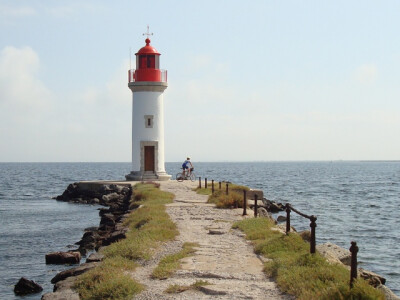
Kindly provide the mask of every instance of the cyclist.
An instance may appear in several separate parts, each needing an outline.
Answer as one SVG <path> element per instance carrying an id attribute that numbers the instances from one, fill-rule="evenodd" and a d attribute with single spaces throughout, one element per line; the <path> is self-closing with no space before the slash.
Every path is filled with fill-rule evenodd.
<path id="1" fill-rule="evenodd" d="M 185 179 L 186 176 L 190 176 L 190 172 L 192 171 L 193 167 L 193 165 L 190 160 L 190 157 L 186 157 L 188 158 L 183 162 L 182 166 L 183 172 L 182 170 L 182 175 Z M 190 169 L 189 167 L 190 165 Z"/>

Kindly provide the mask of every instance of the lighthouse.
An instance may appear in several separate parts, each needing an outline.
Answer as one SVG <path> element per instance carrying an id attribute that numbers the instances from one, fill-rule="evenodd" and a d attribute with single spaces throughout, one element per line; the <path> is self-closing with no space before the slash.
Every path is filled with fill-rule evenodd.
<path id="1" fill-rule="evenodd" d="M 132 69 L 128 71 L 128 86 L 132 92 L 132 171 L 124 177 L 128 180 L 140 181 L 145 180 L 169 180 L 171 176 L 167 174 L 165 170 L 164 149 L 164 108 L 163 93 L 168 86 L 167 81 L 167 71 L 160 69 L 160 54 L 150 43 L 149 35 L 153 35 L 147 32 L 146 45 L 139 50 L 136 54 L 136 69 Z"/>

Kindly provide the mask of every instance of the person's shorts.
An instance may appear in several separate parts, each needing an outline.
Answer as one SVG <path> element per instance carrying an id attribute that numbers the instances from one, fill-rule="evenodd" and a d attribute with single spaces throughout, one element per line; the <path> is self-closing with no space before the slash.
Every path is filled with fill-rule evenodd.
<path id="1" fill-rule="evenodd" d="M 182 167 L 184 169 L 189 169 L 189 167 L 187 165 L 183 164 Z"/>

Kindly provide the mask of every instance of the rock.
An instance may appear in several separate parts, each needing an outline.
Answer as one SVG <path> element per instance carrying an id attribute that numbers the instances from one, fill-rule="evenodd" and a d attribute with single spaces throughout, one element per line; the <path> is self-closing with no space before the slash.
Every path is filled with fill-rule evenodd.
<path id="1" fill-rule="evenodd" d="M 386 279 L 383 277 L 371 271 L 366 270 L 362 268 L 359 268 L 358 271 L 358 275 L 367 281 L 368 281 L 368 283 L 376 288 L 377 287 L 380 285 L 384 285 L 386 283 Z"/>
<path id="2" fill-rule="evenodd" d="M 114 193 L 109 194 L 105 195 L 102 196 L 102 200 L 107 203 L 110 202 L 114 202 L 120 199 L 121 197 L 120 195 L 114 192 Z"/>
<path id="3" fill-rule="evenodd" d="M 382 291 L 383 292 L 385 296 L 385 300 L 400 300 L 400 297 L 399 297 L 392 292 L 389 288 L 384 285 L 380 285 L 376 287 L 377 289 Z"/>
<path id="4" fill-rule="evenodd" d="M 310 242 L 311 238 L 311 232 L 309 230 L 305 230 L 300 232 L 299 233 L 299 234 L 304 241 L 309 242 Z"/>
<path id="5" fill-rule="evenodd" d="M 90 254 L 90 255 L 86 260 L 87 263 L 94 262 L 99 262 L 103 260 L 104 256 L 104 255 L 97 252 L 95 253 Z"/>
<path id="6" fill-rule="evenodd" d="M 93 262 L 91 263 L 86 263 L 82 264 L 79 266 L 78 267 L 66 270 L 59 273 L 50 281 L 54 284 L 69 277 L 73 276 L 77 276 L 95 267 L 100 263 L 96 262 Z"/>
<path id="7" fill-rule="evenodd" d="M 337 245 L 330 243 L 326 243 L 324 244 L 318 245 L 316 246 L 316 250 L 329 261 L 332 262 L 340 261 L 342 264 L 350 266 L 351 264 L 351 254 L 349 250 L 342 248 Z"/>
<path id="8" fill-rule="evenodd" d="M 53 292 L 58 292 L 67 290 L 71 290 L 73 287 L 77 278 L 78 277 L 69 277 L 64 280 L 62 280 L 58 282 L 54 285 Z"/>
<path id="9" fill-rule="evenodd" d="M 284 216 L 281 215 L 277 217 L 277 222 L 286 222 L 287 218 Z"/>
<path id="10" fill-rule="evenodd" d="M 25 277 L 21 277 L 17 284 L 14 287 L 14 293 L 17 295 L 25 295 L 34 293 L 38 293 L 42 291 L 43 289 L 40 285 L 35 282 L 31 280 L 26 279 Z"/>
<path id="11" fill-rule="evenodd" d="M 120 231 L 116 231 L 111 233 L 111 235 L 102 242 L 102 245 L 110 245 L 110 244 L 126 238 L 126 230 L 122 230 Z"/>
<path id="12" fill-rule="evenodd" d="M 42 300 L 80 300 L 79 294 L 76 292 L 72 290 L 65 290 L 65 291 L 49 293 L 44 294 L 41 299 Z"/>
<path id="13" fill-rule="evenodd" d="M 46 254 L 45 258 L 46 260 L 46 264 L 78 264 L 80 261 L 81 257 L 81 253 L 79 252 L 51 252 L 53 253 Z"/>

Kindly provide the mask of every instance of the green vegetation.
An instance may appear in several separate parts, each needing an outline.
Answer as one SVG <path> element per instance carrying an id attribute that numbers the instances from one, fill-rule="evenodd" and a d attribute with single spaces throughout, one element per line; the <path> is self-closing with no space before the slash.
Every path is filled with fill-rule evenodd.
<path id="1" fill-rule="evenodd" d="M 168 293 L 180 293 L 189 290 L 194 290 L 198 289 L 202 286 L 210 285 L 210 283 L 206 281 L 201 280 L 197 281 L 189 286 L 173 285 L 169 286 L 165 292 Z"/>
<path id="2" fill-rule="evenodd" d="M 134 294 L 139 293 L 142 289 L 141 285 L 133 280 L 126 272 L 132 270 L 136 267 L 135 261 L 139 259 L 149 259 L 152 253 L 150 249 L 156 249 L 162 242 L 173 239 L 178 233 L 175 225 L 170 219 L 165 210 L 165 204 L 172 202 L 174 195 L 163 191 L 159 190 L 157 185 L 152 183 L 140 184 L 135 186 L 132 198 L 135 206 L 143 205 L 141 207 L 132 212 L 125 222 L 130 229 L 127 234 L 127 238 L 109 246 L 103 251 L 105 258 L 101 265 L 80 276 L 76 282 L 75 287 L 79 293 L 82 299 L 130 299 Z"/>
<path id="3" fill-rule="evenodd" d="M 166 256 L 160 261 L 158 266 L 154 269 L 152 274 L 152 278 L 161 279 L 166 279 L 178 269 L 180 265 L 179 260 L 185 257 L 189 256 L 195 252 L 194 247 L 198 246 L 198 244 L 196 243 L 184 243 L 183 248 L 182 250 L 177 253 Z"/>
<path id="4" fill-rule="evenodd" d="M 329 264 L 323 257 L 318 254 L 309 254 L 309 244 L 303 241 L 299 235 L 295 233 L 291 233 L 286 235 L 270 229 L 274 226 L 270 220 L 266 218 L 253 218 L 243 220 L 234 224 L 234 228 L 238 228 L 246 233 L 247 239 L 251 240 L 255 248 L 255 252 L 271 259 L 272 260 L 265 263 L 265 272 L 269 275 L 275 278 L 280 289 L 284 292 L 294 295 L 299 299 L 372 299 L 384 299 L 383 294 L 369 285 L 365 280 L 359 278 L 355 283 L 353 290 L 349 288 L 350 273 L 344 266 L 333 264 Z"/>
<path id="5" fill-rule="evenodd" d="M 205 187 L 195 189 L 198 194 L 209 195 L 208 203 L 215 203 L 217 208 L 231 208 L 237 206 L 242 209 L 243 206 L 243 190 L 249 191 L 249 187 L 233 184 L 229 184 L 228 191 L 228 195 L 226 195 L 226 185 L 223 183 L 220 191 L 218 183 L 214 183 L 214 195 L 212 192 L 211 184 L 208 185 L 206 189 Z"/>

